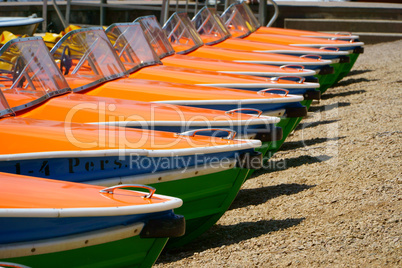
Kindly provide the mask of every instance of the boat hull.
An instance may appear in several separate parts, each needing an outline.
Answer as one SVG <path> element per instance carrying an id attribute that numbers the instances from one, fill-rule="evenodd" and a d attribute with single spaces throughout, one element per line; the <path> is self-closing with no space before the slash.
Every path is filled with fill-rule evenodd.
<path id="1" fill-rule="evenodd" d="M 302 82 L 302 83 L 286 80 L 273 81 L 266 78 L 247 75 L 238 75 L 191 69 L 167 66 L 154 66 L 141 69 L 133 73 L 128 77 L 132 78 L 143 79 L 186 84 L 195 85 L 201 85 L 235 89 L 259 91 L 268 88 L 281 88 L 289 90 L 289 94 L 294 94 L 293 91 L 302 89 L 307 90 L 313 90 L 319 87 L 320 85 L 316 83 L 308 83 Z"/>
<path id="2" fill-rule="evenodd" d="M 236 158 L 235 154 L 214 154 L 198 155 L 185 158 L 178 158 L 170 163 L 160 164 L 169 166 L 169 170 L 158 169 L 157 171 L 148 170 L 146 175 L 144 171 L 132 177 L 133 168 L 127 168 L 129 172 L 121 172 L 117 168 L 131 164 L 127 161 L 102 157 L 83 160 L 77 158 L 63 159 L 48 159 L 41 161 L 34 160 L 18 161 L 1 161 L 0 170 L 12 173 L 34 175 L 38 177 L 45 177 L 60 180 L 78 181 L 84 183 L 107 186 L 131 183 L 149 185 L 157 188 L 159 194 L 174 196 L 183 199 L 183 206 L 174 212 L 181 215 L 191 222 L 183 237 L 173 244 L 180 246 L 190 242 L 212 226 L 224 213 L 233 201 L 251 169 L 247 168 L 235 168 Z M 180 160 L 192 162 L 191 166 L 183 165 Z M 140 157 L 135 165 L 142 165 L 141 160 L 150 161 Z M 11 259 L 7 261 L 25 263 L 18 259 Z M 195 166 L 202 161 L 206 165 L 200 166 Z M 173 169 L 171 165 L 182 168 Z M 219 157 L 222 162 L 216 162 Z M 54 164 L 59 168 L 53 169 Z"/>
<path id="3" fill-rule="evenodd" d="M 335 34 L 327 33 L 312 31 L 293 29 L 287 29 L 275 27 L 269 27 L 261 26 L 253 33 L 251 34 L 275 34 L 286 35 L 303 37 L 318 38 L 330 39 L 331 38 L 336 38 L 339 40 L 344 40 L 357 39 L 358 37 L 357 35 L 339 34 Z"/>
<path id="4" fill-rule="evenodd" d="M 239 155 L 235 152 L 223 152 L 188 155 L 181 156 L 177 155 L 156 157 L 151 157 L 145 156 L 140 153 L 133 153 L 129 155 L 124 155 L 100 156 L 79 156 L 83 152 L 78 152 L 65 157 L 42 157 L 36 154 L 30 155 L 24 159 L 25 155 L 16 160 L 3 158 L 4 160 L 0 161 L 0 171 L 8 173 L 46 178 L 76 182 L 87 183 L 91 181 L 120 177 L 131 176 L 140 176 L 146 174 L 177 170 L 194 167 L 211 163 L 214 161 L 225 159 L 236 159 Z M 243 152 L 251 151 L 253 150 L 244 150 Z"/>
<path id="5" fill-rule="evenodd" d="M 313 65 L 310 63 L 309 65 L 305 65 L 306 62 L 295 62 L 294 60 L 290 62 L 276 61 L 267 61 L 263 60 L 266 55 L 265 53 L 235 50 L 230 51 L 230 49 L 223 49 L 221 48 L 214 50 L 215 47 L 201 47 L 196 50 L 187 54 L 192 56 L 208 58 L 212 58 L 212 59 L 224 57 L 225 60 L 230 61 L 246 63 L 261 64 L 266 64 L 279 66 L 288 65 L 302 65 L 309 69 L 317 71 L 317 74 L 313 75 L 315 77 L 319 79 L 320 88 L 319 86 L 320 92 L 325 92 L 334 82 L 338 78 L 339 74 L 338 69 L 343 68 L 347 68 L 343 65 L 336 63 L 331 63 L 329 62 L 326 66 L 333 68 L 333 72 L 327 73 L 320 73 L 321 68 L 325 68 L 321 65 Z M 221 52 L 225 50 L 228 52 Z"/>
<path id="6" fill-rule="evenodd" d="M 267 77 L 290 76 L 296 76 L 303 77 L 312 76 L 316 73 L 312 70 L 298 70 L 291 68 L 277 66 L 261 65 L 246 63 L 241 63 L 230 61 L 224 61 L 216 59 L 211 59 L 201 58 L 178 54 L 176 54 L 166 57 L 161 60 L 164 65 L 167 66 L 198 69 L 208 71 L 214 71 L 224 73 L 256 76 Z"/>
<path id="7" fill-rule="evenodd" d="M 36 30 L 39 25 L 45 19 L 41 18 L 19 17 L 1 17 L 0 20 L 0 33 L 6 31 L 10 32 L 16 35 L 24 35 L 33 36 L 36 31 Z"/>
<path id="8" fill-rule="evenodd" d="M 227 210 L 237 195 L 239 190 L 251 171 L 250 169 L 244 169 L 237 168 L 212 174 L 205 176 L 195 176 L 185 180 L 162 183 L 151 185 L 157 188 L 160 193 L 168 193 L 183 200 L 183 206 L 175 210 L 175 213 L 185 216 L 186 221 L 186 231 L 184 236 L 170 239 L 165 247 L 170 248 L 175 248 L 180 247 L 190 242 L 206 231 L 216 223 Z M 193 194 L 189 194 L 191 191 Z"/>
<path id="9" fill-rule="evenodd" d="M 155 262 L 166 243 L 169 238 L 152 238 L 142 239 L 138 235 L 132 237 L 119 240 L 108 243 L 91 246 L 86 246 L 78 249 L 42 254 L 13 258 L 4 259 L 4 261 L 18 263 L 33 267 L 63 267 L 67 268 L 76 267 L 136 267 L 151 267 Z"/>
<path id="10" fill-rule="evenodd" d="M 139 79 L 121 79 L 119 80 L 107 82 L 92 90 L 81 92 L 87 95 L 103 97 L 110 97 L 119 96 L 120 99 L 141 101 L 188 106 L 218 110 L 227 111 L 240 108 L 252 108 L 257 109 L 268 115 L 272 115 L 271 112 L 280 109 L 286 109 L 292 107 L 302 107 L 300 101 L 304 100 L 300 96 L 282 97 L 281 95 L 259 94 L 250 90 L 236 90 L 223 88 L 198 86 L 147 80 Z"/>
<path id="11" fill-rule="evenodd" d="M 320 69 L 324 66 L 316 65 L 317 66 L 311 65 L 307 65 L 308 68 L 318 72 L 313 76 L 319 79 L 320 86 L 319 90 L 323 93 L 337 81 L 342 71 L 347 69 L 350 67 L 351 69 L 350 63 L 343 63 L 337 62 L 329 64 L 334 70 L 333 73 L 320 73 Z M 257 52 L 255 46 L 252 45 L 253 41 L 230 39 L 224 41 L 214 45 L 214 47 L 217 47 L 225 49 L 236 49 L 247 52 L 252 53 L 259 53 L 267 55 L 270 55 L 270 53 L 264 53 L 261 51 Z M 261 46 L 265 44 L 268 48 L 270 44 L 267 41 L 266 43 L 262 42 L 255 42 L 256 44 Z M 302 56 L 306 54 L 301 53 L 300 55 L 292 54 L 286 52 L 281 54 L 292 56 Z M 314 58 L 316 58 L 315 54 L 324 59 L 329 58 L 314 52 L 316 53 L 310 53 L 310 55 L 314 55 Z M 240 46 L 235 44 L 244 41 L 250 45 L 244 45 Z M 297 62 L 292 64 L 300 65 L 304 64 Z M 339 61 L 339 59 L 334 59 L 335 61 Z M 330 58 L 333 60 L 333 57 Z"/>
<path id="12" fill-rule="evenodd" d="M 261 42 L 267 42 L 280 44 L 284 44 L 302 48 L 307 47 L 319 48 L 320 47 L 331 46 L 339 48 L 340 51 L 348 51 L 352 52 L 349 54 L 350 62 L 345 64 L 342 74 L 339 74 L 336 80 L 337 81 L 341 80 L 350 70 L 353 66 L 359 54 L 364 53 L 363 42 L 350 42 L 334 40 L 327 40 L 318 38 L 296 37 L 282 35 L 268 34 L 257 34 L 244 38 L 247 40 L 251 40 Z"/>

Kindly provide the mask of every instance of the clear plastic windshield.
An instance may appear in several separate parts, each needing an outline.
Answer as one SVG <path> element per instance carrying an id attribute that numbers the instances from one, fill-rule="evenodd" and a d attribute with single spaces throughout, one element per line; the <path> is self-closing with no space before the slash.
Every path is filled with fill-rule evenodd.
<path id="1" fill-rule="evenodd" d="M 240 38 L 246 37 L 256 30 L 253 24 L 248 22 L 250 19 L 242 4 L 233 4 L 227 9 L 225 11 L 221 16 L 222 19 L 233 37 Z"/>
<path id="2" fill-rule="evenodd" d="M 54 57 L 70 86 L 75 91 L 81 91 L 96 86 L 103 82 L 124 76 L 126 71 L 122 63 L 117 55 L 114 51 L 111 44 L 102 28 L 98 27 L 80 29 L 69 32 L 58 41 L 51 51 Z"/>
<path id="3" fill-rule="evenodd" d="M 174 49 L 177 53 L 184 54 L 188 53 L 202 46 L 203 44 L 203 40 L 197 32 L 186 12 L 175 12 L 169 19 L 165 24 L 163 28 L 168 38 Z"/>
<path id="4" fill-rule="evenodd" d="M 139 22 L 143 28 L 145 34 L 149 42 L 160 59 L 175 53 L 175 51 L 167 38 L 167 37 L 161 26 L 157 20 L 155 16 L 147 16 L 138 18 L 133 22 Z"/>
<path id="5" fill-rule="evenodd" d="M 236 4 L 238 8 L 243 16 L 244 19 L 248 22 L 256 29 L 260 28 L 261 26 L 260 22 L 258 20 L 255 16 L 248 4 L 247 4 L 244 2 L 240 3 L 242 4 Z"/>
<path id="6" fill-rule="evenodd" d="M 16 38 L 6 43 L 0 50 L 0 88 L 4 95 L 9 105 L 15 112 L 23 109 L 29 108 L 55 95 L 58 95 L 70 90 L 69 86 L 55 63 L 42 39 L 38 37 L 31 37 L 27 38 Z"/>
<path id="7" fill-rule="evenodd" d="M 106 30 L 107 35 L 112 44 L 113 47 L 128 72 L 131 73 L 140 68 L 146 66 L 158 64 L 162 64 L 146 37 L 140 24 L 138 23 L 117 23 L 109 26 Z"/>
<path id="8" fill-rule="evenodd" d="M 201 37 L 204 43 L 208 45 L 212 45 L 224 41 L 232 35 L 230 33 L 219 16 L 216 12 L 216 10 L 212 8 L 204 7 L 196 14 L 192 20 L 193 24 L 195 27 L 198 33 Z"/>

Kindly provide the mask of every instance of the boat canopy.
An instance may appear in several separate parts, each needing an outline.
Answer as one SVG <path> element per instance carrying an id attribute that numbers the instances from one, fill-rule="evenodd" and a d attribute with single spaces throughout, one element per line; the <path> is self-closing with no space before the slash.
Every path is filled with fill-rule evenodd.
<path id="1" fill-rule="evenodd" d="M 143 67 L 158 64 L 162 64 L 158 56 L 150 44 L 140 24 L 138 23 L 114 23 L 107 28 L 106 31 L 108 37 L 111 42 L 114 49 L 128 72 L 131 73 Z"/>
<path id="2" fill-rule="evenodd" d="M 177 53 L 182 54 L 186 54 L 204 45 L 202 38 L 200 37 L 187 14 L 188 13 L 182 12 L 175 12 L 164 25 L 163 28 L 170 42 L 174 48 Z"/>
<path id="3" fill-rule="evenodd" d="M 145 16 L 137 18 L 134 22 L 139 22 L 143 28 L 145 35 L 160 59 L 162 59 L 167 56 L 175 54 L 175 51 L 169 41 L 166 35 L 161 26 L 154 15 L 149 16 Z"/>
<path id="4" fill-rule="evenodd" d="M 44 42 L 41 37 L 29 37 L 25 38 L 19 38 L 13 39 L 6 43 L 0 50 L 0 88 L 6 99 L 9 94 L 14 94 L 13 102 L 8 101 L 9 106 L 14 112 L 29 108 L 48 99 L 50 97 L 62 94 L 70 90 L 69 86 L 55 63 Z"/>
<path id="5" fill-rule="evenodd" d="M 254 16 L 250 16 L 245 7 L 241 4 L 232 4 L 227 8 L 221 16 L 221 18 L 230 32 L 233 37 L 239 38 L 243 38 L 249 35 L 257 30 L 254 20 L 256 20 Z"/>
<path id="6" fill-rule="evenodd" d="M 204 43 L 208 45 L 212 45 L 223 41 L 231 37 L 230 33 L 219 16 L 216 12 L 215 9 L 209 8 L 206 6 L 196 14 L 192 20 L 193 24 L 200 35 Z"/>
<path id="7" fill-rule="evenodd" d="M 106 35 L 105 31 L 100 27 L 91 27 L 76 30 L 69 32 L 60 39 L 52 49 L 51 52 L 58 63 L 68 82 L 72 89 L 76 92 L 88 89 L 96 86 L 103 82 L 115 79 L 126 75 L 126 71 L 123 64 L 119 59 Z"/>
<path id="8" fill-rule="evenodd" d="M 261 27 L 261 25 L 259 21 L 254 14 L 249 5 L 244 2 L 236 4 L 232 4 L 239 10 L 241 15 L 242 15 L 244 20 L 246 21 L 254 27 L 255 31 L 259 28 Z"/>

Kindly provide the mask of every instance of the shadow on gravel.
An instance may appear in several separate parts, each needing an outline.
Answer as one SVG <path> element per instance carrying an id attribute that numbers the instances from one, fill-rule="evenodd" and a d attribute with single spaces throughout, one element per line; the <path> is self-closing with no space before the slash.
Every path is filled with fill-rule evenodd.
<path id="1" fill-rule="evenodd" d="M 334 123 L 340 121 L 340 119 L 335 119 L 333 120 L 327 120 L 312 122 L 301 123 L 297 126 L 295 130 L 300 130 L 313 127 L 320 125 L 329 124 Z M 286 144 L 285 142 L 284 144 Z"/>
<path id="2" fill-rule="evenodd" d="M 352 95 L 357 94 L 361 94 L 366 92 L 366 90 L 356 90 L 352 91 L 348 91 L 335 93 L 326 93 L 323 95 L 322 95 L 321 99 L 324 100 L 330 99 L 336 97 L 343 97 Z"/>
<path id="3" fill-rule="evenodd" d="M 315 138 L 308 140 L 303 140 L 291 142 L 285 142 L 280 149 L 280 151 L 288 151 L 304 147 L 309 146 L 315 145 L 329 141 L 334 141 L 342 139 L 343 139 L 347 136 L 340 136 L 342 137 L 328 138 Z"/>
<path id="4" fill-rule="evenodd" d="M 352 78 L 350 78 L 346 80 L 343 80 L 332 86 L 332 88 L 348 86 L 348 85 L 355 84 L 362 82 L 368 82 L 375 81 L 379 81 L 379 79 L 374 79 L 360 78 L 356 79 Z"/>
<path id="5" fill-rule="evenodd" d="M 366 70 L 354 70 L 350 71 L 346 77 L 349 77 L 355 75 L 363 74 L 364 73 L 371 72 L 374 70 L 370 70 L 368 69 Z"/>
<path id="6" fill-rule="evenodd" d="M 318 112 L 327 111 L 340 107 L 346 107 L 351 105 L 351 103 L 349 102 L 337 102 L 335 103 L 327 105 L 313 106 L 312 105 L 309 109 L 309 112 L 315 112 L 320 111 Z"/>
<path id="7" fill-rule="evenodd" d="M 160 264 L 172 262 L 185 258 L 191 257 L 196 253 L 213 248 L 220 248 L 220 247 L 239 243 L 239 242 L 270 233 L 293 227 L 300 224 L 306 218 L 289 218 L 291 219 L 277 220 L 262 220 L 255 222 L 242 222 L 237 224 L 225 226 L 219 225 L 215 225 L 200 237 L 193 242 L 181 248 L 168 250 L 164 250 L 158 259 L 156 263 Z"/>
<path id="8" fill-rule="evenodd" d="M 270 161 L 264 163 L 262 168 L 255 171 L 252 175 L 250 179 L 265 174 L 273 172 L 285 170 L 289 168 L 301 166 L 306 164 L 310 164 L 322 162 L 327 161 L 332 158 L 332 156 L 324 155 L 315 156 L 315 157 L 307 155 L 303 155 L 297 157 L 281 159 L 277 160 L 268 160 Z"/>
<path id="9" fill-rule="evenodd" d="M 271 199 L 284 195 L 289 195 L 296 194 L 302 191 L 315 187 L 317 185 L 310 185 L 302 184 L 293 183 L 289 184 L 284 184 L 269 186 L 250 189 L 241 189 L 229 209 L 230 210 L 248 206 L 253 205 L 257 205 L 262 204 Z"/>

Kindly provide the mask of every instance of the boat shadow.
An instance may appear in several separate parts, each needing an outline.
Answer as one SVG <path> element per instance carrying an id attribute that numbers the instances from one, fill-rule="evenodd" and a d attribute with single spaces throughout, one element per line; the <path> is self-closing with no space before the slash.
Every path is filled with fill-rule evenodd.
<path id="1" fill-rule="evenodd" d="M 231 210 L 252 205 L 257 205 L 262 204 L 266 202 L 271 199 L 284 195 L 291 195 L 296 194 L 305 190 L 315 187 L 317 185 L 312 185 L 293 183 L 288 184 L 282 184 L 263 187 L 248 189 L 241 189 L 238 194 L 236 198 L 228 210 Z"/>
<path id="2" fill-rule="evenodd" d="M 343 139 L 347 136 L 340 136 L 342 137 L 326 138 L 315 138 L 308 140 L 304 140 L 288 142 L 285 142 L 280 149 L 280 151 L 288 151 L 293 150 L 304 147 L 320 144 L 329 141 L 336 141 L 342 139 Z"/>
<path id="3" fill-rule="evenodd" d="M 261 175 L 273 172 L 285 170 L 289 168 L 292 168 L 301 166 L 306 164 L 310 164 L 322 162 L 330 160 L 332 156 L 325 155 L 313 156 L 307 155 L 303 155 L 297 157 L 287 158 L 276 160 L 270 160 L 264 164 L 262 168 L 254 171 L 253 175 L 249 178 L 252 179 Z"/>
<path id="4" fill-rule="evenodd" d="M 225 226 L 217 224 L 212 227 L 205 233 L 197 239 L 183 247 L 175 249 L 167 249 L 163 250 L 156 263 L 157 264 L 165 264 L 176 261 L 181 259 L 190 257 L 197 253 L 208 249 L 231 245 L 256 237 L 289 228 L 300 224 L 306 218 L 292 218 L 280 220 L 262 220 L 255 222 L 243 222 L 232 225 L 225 225 Z"/>
<path id="5" fill-rule="evenodd" d="M 301 123 L 297 126 L 295 130 L 297 131 L 298 130 L 309 128 L 315 127 L 321 125 L 329 124 L 334 123 L 340 121 L 340 119 L 334 119 L 332 120 L 327 120 L 311 122 Z M 284 144 L 285 146 L 285 143 Z"/>
<path id="6" fill-rule="evenodd" d="M 330 93 L 326 93 L 320 98 L 323 100 L 327 100 L 336 97 L 343 97 L 352 95 L 357 94 L 361 94 L 367 92 L 366 90 L 356 90 L 352 91 L 348 91 L 335 93 L 328 92 Z"/>
<path id="7" fill-rule="evenodd" d="M 352 84 L 355 84 L 363 82 L 368 82 L 379 81 L 379 79 L 374 79 L 360 78 L 356 79 L 352 78 L 348 78 L 350 79 L 342 80 L 334 85 L 330 88 L 343 87 L 348 86 Z"/>
<path id="8" fill-rule="evenodd" d="M 366 69 L 362 70 L 352 70 L 348 73 L 346 77 L 348 77 L 361 74 L 369 72 L 370 72 L 374 71 L 369 69 Z"/>
<path id="9" fill-rule="evenodd" d="M 309 108 L 309 112 L 319 112 L 328 111 L 337 108 L 342 107 L 346 107 L 351 105 L 351 103 L 349 102 L 338 102 L 327 105 L 313 106 L 312 106 Z"/>

